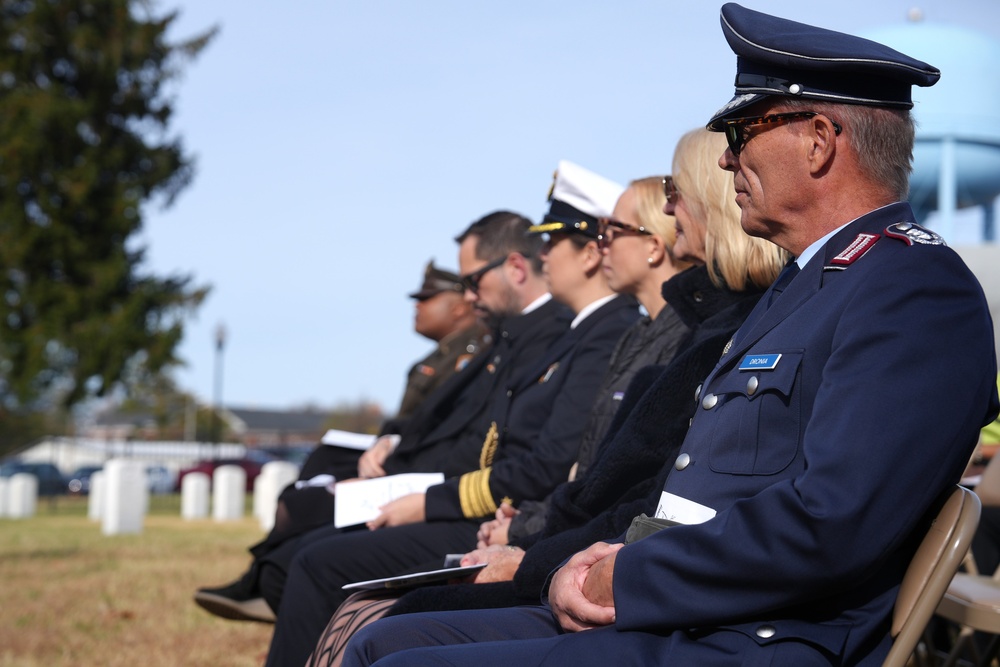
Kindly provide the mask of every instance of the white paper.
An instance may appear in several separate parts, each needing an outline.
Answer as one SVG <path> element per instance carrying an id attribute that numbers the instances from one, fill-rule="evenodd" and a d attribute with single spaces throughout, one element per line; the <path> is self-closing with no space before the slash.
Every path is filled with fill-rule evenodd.
<path id="1" fill-rule="evenodd" d="M 444 473 L 410 473 L 357 481 L 343 482 L 336 484 L 335 523 L 337 528 L 360 524 L 375 519 L 380 513 L 379 508 L 391 501 L 408 494 L 425 492 L 427 487 L 444 482 Z"/>
<path id="2" fill-rule="evenodd" d="M 334 429 L 329 429 L 321 439 L 321 444 L 343 447 L 363 451 L 367 450 L 376 440 L 378 436 L 367 434 L 362 434 Z"/>
<path id="3" fill-rule="evenodd" d="M 656 518 L 667 519 L 685 525 L 699 524 L 712 519 L 716 514 L 716 510 L 674 494 L 663 491 L 655 513 Z"/>
<path id="4" fill-rule="evenodd" d="M 486 567 L 486 562 L 474 565 L 453 567 L 413 574 L 370 580 L 343 585 L 342 590 L 365 590 L 403 588 L 421 585 L 427 583 L 435 583 L 463 577 L 476 572 Z"/>

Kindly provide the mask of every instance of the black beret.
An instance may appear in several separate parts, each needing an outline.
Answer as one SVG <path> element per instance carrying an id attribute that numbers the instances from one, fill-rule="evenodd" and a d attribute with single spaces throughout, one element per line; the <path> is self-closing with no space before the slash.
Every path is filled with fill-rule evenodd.
<path id="1" fill-rule="evenodd" d="M 721 9 L 722 30 L 731 48 L 738 57 L 735 96 L 710 119 L 707 129 L 722 130 L 720 121 L 736 117 L 741 110 L 769 96 L 814 99 L 831 102 L 907 109 L 912 108 L 911 85 L 930 86 L 940 79 L 940 70 L 873 41 L 760 13 L 728 2 Z"/>

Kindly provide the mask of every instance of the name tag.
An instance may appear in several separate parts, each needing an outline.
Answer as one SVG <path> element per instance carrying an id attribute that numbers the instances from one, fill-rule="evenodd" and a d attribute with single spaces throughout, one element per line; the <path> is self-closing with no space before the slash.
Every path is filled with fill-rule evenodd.
<path id="1" fill-rule="evenodd" d="M 773 370 L 777 365 L 782 355 L 780 354 L 748 354 L 742 360 L 739 367 L 739 371 L 750 370 Z"/>
<path id="2" fill-rule="evenodd" d="M 716 510 L 668 492 L 662 492 L 655 514 L 656 518 L 671 520 L 680 524 L 689 525 L 702 523 L 711 519 L 716 515 Z"/>
<path id="3" fill-rule="evenodd" d="M 620 401 L 623 400 L 624 396 L 624 392 L 620 391 L 617 391 L 613 393 L 612 400 L 616 401 Z"/>

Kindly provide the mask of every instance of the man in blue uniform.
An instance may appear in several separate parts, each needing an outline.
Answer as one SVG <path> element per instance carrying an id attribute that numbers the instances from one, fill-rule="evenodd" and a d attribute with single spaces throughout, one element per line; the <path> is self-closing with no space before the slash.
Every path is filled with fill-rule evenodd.
<path id="1" fill-rule="evenodd" d="M 699 407 L 655 512 L 675 525 L 628 544 L 598 543 L 571 558 L 550 577 L 546 607 L 402 616 L 374 623 L 354 637 L 344 664 L 539 665 L 543 664 L 690 665 L 880 665 L 888 651 L 890 619 L 899 584 L 938 498 L 960 478 L 982 425 L 997 415 L 996 362 L 989 314 L 979 283 L 939 236 L 916 225 L 905 199 L 913 141 L 910 88 L 937 82 L 938 70 L 877 43 L 773 17 L 728 4 L 722 8 L 722 31 L 738 57 L 735 98 L 711 118 L 709 129 L 726 132 L 730 143 L 719 164 L 732 173 L 744 230 L 784 247 L 796 258 L 751 314 L 695 397 Z"/>

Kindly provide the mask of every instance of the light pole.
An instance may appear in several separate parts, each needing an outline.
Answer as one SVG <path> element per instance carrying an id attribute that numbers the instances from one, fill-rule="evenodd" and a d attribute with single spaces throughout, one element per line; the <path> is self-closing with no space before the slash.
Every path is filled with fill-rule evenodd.
<path id="1" fill-rule="evenodd" d="M 215 331 L 215 341 L 216 345 L 215 364 L 214 408 L 213 412 L 212 431 L 212 441 L 213 445 L 218 444 L 221 438 L 221 417 L 220 412 L 222 408 L 222 390 L 223 368 L 222 366 L 223 354 L 226 338 L 226 330 L 224 324 L 219 323 Z M 213 447 L 217 451 L 213 452 L 218 459 L 218 453 L 217 448 Z"/>

